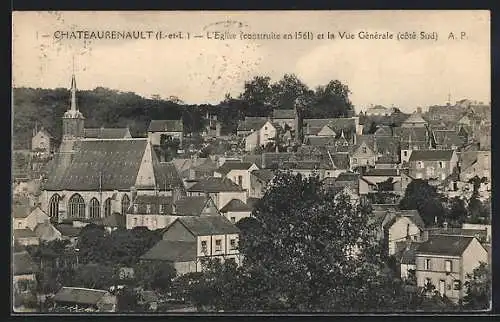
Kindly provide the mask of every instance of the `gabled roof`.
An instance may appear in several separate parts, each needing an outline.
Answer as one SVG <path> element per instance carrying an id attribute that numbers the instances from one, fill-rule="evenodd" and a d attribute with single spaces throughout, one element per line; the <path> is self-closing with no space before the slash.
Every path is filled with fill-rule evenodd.
<path id="1" fill-rule="evenodd" d="M 45 190 L 98 190 L 100 186 L 104 190 L 128 190 L 135 185 L 137 176 L 147 144 L 147 139 L 125 139 L 121 140 L 104 140 L 82 141 L 75 143 L 76 152 L 70 157 L 72 159 L 66 164 L 63 159 L 53 170 L 48 176 L 48 180 L 45 186 Z"/>
<path id="2" fill-rule="evenodd" d="M 345 153 L 333 153 L 335 154 L 330 154 L 333 161 L 335 168 L 341 170 L 348 170 L 350 165 L 350 162 L 349 155 Z M 330 161 L 330 159 L 327 160 Z"/>
<path id="3" fill-rule="evenodd" d="M 253 170 L 250 174 L 256 177 L 260 180 L 266 183 L 270 181 L 274 178 L 275 175 L 273 171 L 268 169 L 262 169 L 258 170 Z"/>
<path id="4" fill-rule="evenodd" d="M 192 186 L 186 190 L 192 192 L 205 192 L 209 193 L 226 192 L 240 192 L 244 190 L 241 187 L 230 180 L 226 178 L 207 177 L 207 178 L 201 179 Z"/>
<path id="5" fill-rule="evenodd" d="M 475 237 L 466 236 L 446 235 L 434 235 L 429 237 L 429 239 L 421 244 L 416 254 L 422 254 L 456 256 L 461 256 L 466 249 Z"/>
<path id="6" fill-rule="evenodd" d="M 436 141 L 436 144 L 441 145 L 443 145 L 451 148 L 453 146 L 459 147 L 464 146 L 465 142 L 463 138 L 459 136 L 457 132 L 452 130 L 435 130 L 434 132 L 433 130 L 434 137 Z"/>
<path id="7" fill-rule="evenodd" d="M 105 139 L 122 139 L 127 137 L 131 134 L 130 133 L 128 128 L 106 128 L 103 127 L 99 128 L 85 128 L 84 131 L 84 138 Z"/>
<path id="8" fill-rule="evenodd" d="M 62 224 L 58 224 L 55 226 L 57 230 L 61 232 L 62 236 L 73 238 L 71 237 L 78 237 L 83 227 L 74 227 L 72 223 L 60 223 Z"/>
<path id="9" fill-rule="evenodd" d="M 335 144 L 337 140 L 336 139 L 332 137 L 311 136 L 306 139 L 306 144 L 314 146 L 318 146 L 335 145 Z"/>
<path id="10" fill-rule="evenodd" d="M 137 214 L 147 214 L 147 204 L 150 208 L 150 214 L 159 214 L 159 206 L 161 205 L 163 209 L 163 214 L 170 214 L 172 209 L 173 200 L 173 196 L 167 196 L 145 195 L 137 195 L 135 199 L 132 202 L 129 209 L 128 209 L 127 213 L 132 213 L 133 206 L 137 204 Z"/>
<path id="11" fill-rule="evenodd" d="M 338 175 L 335 181 L 338 182 L 358 182 L 360 175 L 361 174 L 356 173 L 352 173 L 346 172 Z"/>
<path id="12" fill-rule="evenodd" d="M 35 238 L 39 237 L 30 229 L 26 228 L 24 229 L 15 229 L 13 230 L 13 234 L 15 239 L 24 238 Z"/>
<path id="13" fill-rule="evenodd" d="M 42 240 L 50 240 L 55 236 L 57 236 L 61 233 L 49 222 L 43 222 L 45 223 L 40 223 L 34 228 L 34 232 L 37 236 L 39 238 Z"/>
<path id="14" fill-rule="evenodd" d="M 330 127 L 334 132 L 339 133 L 344 129 L 344 135 L 348 137 L 350 134 L 356 130 L 355 124 L 355 120 L 352 118 L 331 118 L 327 119 L 303 119 L 303 129 L 304 133 L 312 135 L 316 135 L 318 133 L 322 130 L 324 126 Z"/>
<path id="15" fill-rule="evenodd" d="M 454 151 L 452 150 L 416 150 L 411 153 L 409 160 L 410 162 L 415 161 L 450 161 L 453 155 Z"/>
<path id="16" fill-rule="evenodd" d="M 148 132 L 183 132 L 183 121 L 181 120 L 151 120 L 148 130 Z"/>
<path id="17" fill-rule="evenodd" d="M 28 204 L 22 203 L 14 203 L 12 206 L 12 213 L 13 217 L 18 219 L 25 218 L 29 216 L 31 212 L 31 208 Z"/>
<path id="18" fill-rule="evenodd" d="M 413 242 L 401 241 L 403 242 L 396 242 L 396 251 L 395 255 L 400 264 L 415 265 L 415 256 L 418 249 L 421 243 Z"/>
<path id="19" fill-rule="evenodd" d="M 395 135 L 399 137 L 401 142 L 410 142 L 411 140 L 411 143 L 426 142 L 428 141 L 428 130 L 424 127 L 418 127 L 420 128 L 412 127 L 405 128 L 403 127 L 396 127 L 398 128 L 394 128 L 395 134 Z"/>
<path id="20" fill-rule="evenodd" d="M 233 199 L 223 207 L 220 211 L 221 213 L 234 212 L 247 212 L 251 211 L 251 208 L 246 204 L 242 201 L 238 199 Z"/>
<path id="21" fill-rule="evenodd" d="M 192 168 L 200 165 L 204 163 L 208 159 L 206 158 L 199 158 L 195 159 L 191 158 L 186 159 L 176 158 L 172 160 L 172 162 L 179 173 Z"/>
<path id="22" fill-rule="evenodd" d="M 225 176 L 226 175 L 231 171 L 234 170 L 247 170 L 254 164 L 249 162 L 235 161 L 225 161 L 217 170 L 217 172 Z"/>
<path id="23" fill-rule="evenodd" d="M 293 109 L 274 109 L 273 112 L 273 119 L 294 119 L 296 115 L 295 114 L 295 110 Z"/>
<path id="24" fill-rule="evenodd" d="M 175 201 L 175 214 L 183 216 L 199 216 L 207 204 L 213 200 L 204 196 L 186 196 L 188 197 L 183 197 Z"/>
<path id="25" fill-rule="evenodd" d="M 178 262 L 182 262 L 195 261 L 197 256 L 197 245 L 196 241 L 179 241 L 161 240 L 157 243 L 143 255 L 139 258 L 142 260 L 156 260 L 172 262 L 173 263 Z"/>
<path id="26" fill-rule="evenodd" d="M 180 188 L 183 189 L 183 182 L 173 162 L 154 162 L 153 165 L 156 183 L 160 191 L 161 190 L 172 190 L 176 188 Z"/>
<path id="27" fill-rule="evenodd" d="M 90 289 L 86 288 L 70 287 L 62 287 L 55 295 L 53 299 L 55 302 L 64 303 L 71 303 L 89 305 L 96 305 L 108 292 L 104 290 Z"/>
<path id="28" fill-rule="evenodd" d="M 422 123 L 420 124 L 424 123 L 424 124 L 428 122 L 426 121 L 422 118 L 421 114 L 416 112 L 416 113 L 411 114 L 403 123 L 403 124 Z"/>
<path id="29" fill-rule="evenodd" d="M 429 235 L 458 235 L 471 237 L 475 237 L 479 240 L 486 240 L 488 236 L 487 230 L 485 229 L 471 229 L 457 228 L 450 227 L 446 228 L 433 228 L 427 229 Z"/>
<path id="30" fill-rule="evenodd" d="M 38 272 L 39 268 L 38 267 L 31 257 L 28 252 L 24 251 L 22 252 L 14 253 L 13 256 L 13 260 L 12 264 L 13 268 L 13 275 L 19 275 L 30 274 Z"/>
<path id="31" fill-rule="evenodd" d="M 175 220 L 169 227 L 165 228 L 166 232 L 174 223 L 178 221 L 188 229 L 193 235 L 198 236 L 220 235 L 229 234 L 237 234 L 241 231 L 226 218 L 221 215 L 212 215 L 208 216 L 190 216 L 180 217 Z"/>
<path id="32" fill-rule="evenodd" d="M 239 122 L 237 130 L 240 131 L 253 131 L 251 130 L 257 131 L 261 129 L 269 120 L 267 117 L 245 117 L 245 120 Z"/>

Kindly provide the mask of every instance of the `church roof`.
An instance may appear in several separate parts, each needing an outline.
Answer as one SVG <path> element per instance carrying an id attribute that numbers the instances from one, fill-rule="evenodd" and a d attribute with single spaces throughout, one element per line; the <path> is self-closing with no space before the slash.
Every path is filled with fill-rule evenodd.
<path id="1" fill-rule="evenodd" d="M 102 190 L 128 190 L 135 185 L 137 176 L 147 144 L 147 139 L 125 139 L 123 140 L 107 140 L 81 141 L 75 143 L 75 151 L 68 162 L 61 161 L 53 169 L 49 176 L 44 188 L 48 190 L 98 190 L 100 186 Z"/>
<path id="2" fill-rule="evenodd" d="M 128 136 L 129 132 L 128 128 L 105 128 L 101 127 L 103 128 L 85 128 L 84 131 L 84 138 L 107 139 L 120 139 L 124 138 Z"/>

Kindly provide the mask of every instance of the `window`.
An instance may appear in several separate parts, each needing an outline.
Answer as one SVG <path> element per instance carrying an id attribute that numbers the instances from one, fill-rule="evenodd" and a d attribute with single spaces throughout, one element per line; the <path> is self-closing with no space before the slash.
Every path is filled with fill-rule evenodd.
<path id="1" fill-rule="evenodd" d="M 367 153 L 367 151 L 366 147 L 362 147 L 362 153 Z"/>
<path id="2" fill-rule="evenodd" d="M 121 204 L 122 208 L 122 215 L 125 215 L 130 205 L 130 201 L 129 197 L 125 194 L 126 195 L 123 195 Z"/>
<path id="3" fill-rule="evenodd" d="M 439 168 L 442 168 L 440 169 L 444 168 L 444 163 L 441 161 L 439 161 Z"/>
<path id="4" fill-rule="evenodd" d="M 149 214 L 151 213 L 151 206 L 152 205 L 148 204 L 146 206 L 146 213 Z"/>
<path id="5" fill-rule="evenodd" d="M 405 157 L 407 157 L 408 153 L 408 151 L 403 151 L 404 158 Z"/>
<path id="6" fill-rule="evenodd" d="M 235 223 L 235 217 L 231 217 L 230 219 L 232 223 Z"/>
<path id="7" fill-rule="evenodd" d="M 159 210 L 158 210 L 160 214 L 163 214 L 163 206 L 161 203 L 159 206 Z"/>
<path id="8" fill-rule="evenodd" d="M 222 249 L 222 241 L 221 239 L 217 239 L 215 242 L 215 251 L 221 251 Z"/>
<path id="9" fill-rule="evenodd" d="M 265 125 L 264 130 L 267 130 L 269 128 L 266 126 Z"/>
<path id="10" fill-rule="evenodd" d="M 138 204 L 134 204 L 133 206 L 133 210 L 135 214 L 136 213 L 138 212 Z"/>
<path id="11" fill-rule="evenodd" d="M 431 268 L 431 260 L 429 259 L 425 259 L 425 270 L 430 270 Z"/>
<path id="12" fill-rule="evenodd" d="M 453 290 L 460 290 L 461 288 L 461 281 L 459 280 L 454 280 L 453 285 Z"/>
<path id="13" fill-rule="evenodd" d="M 243 180 L 242 176 L 238 176 L 238 185 L 242 186 L 242 178 Z"/>
<path id="14" fill-rule="evenodd" d="M 353 164 L 357 164 L 357 158 L 353 158 Z"/>
<path id="15" fill-rule="evenodd" d="M 432 284 L 432 282 L 430 278 L 426 278 L 426 285 Z"/>
<path id="16" fill-rule="evenodd" d="M 230 242 L 230 249 L 232 250 L 236 249 L 236 241 L 235 239 L 231 239 Z"/>
<path id="17" fill-rule="evenodd" d="M 89 217 L 92 218 L 100 218 L 100 206 L 99 202 L 96 198 L 92 198 L 89 205 Z"/>
<path id="18" fill-rule="evenodd" d="M 446 260 L 445 263 L 445 271 L 448 273 L 452 272 L 452 261 L 450 260 Z"/>
<path id="19" fill-rule="evenodd" d="M 105 200 L 104 211 L 105 209 L 105 217 L 109 217 L 111 214 L 111 198 L 109 198 Z"/>
<path id="20" fill-rule="evenodd" d="M 22 222 L 19 222 L 18 225 L 18 229 L 21 229 L 22 227 Z"/>
<path id="21" fill-rule="evenodd" d="M 49 202 L 49 217 L 57 220 L 59 212 L 59 205 L 60 199 L 59 195 L 56 194 L 52 196 Z"/>
<path id="22" fill-rule="evenodd" d="M 417 166 L 417 168 L 423 168 L 424 166 L 423 167 L 423 162 L 422 161 L 418 161 Z"/>
<path id="23" fill-rule="evenodd" d="M 137 226 L 137 220 L 138 222 L 137 218 L 133 218 L 133 223 L 134 227 Z"/>
<path id="24" fill-rule="evenodd" d="M 85 203 L 83 198 L 79 194 L 75 194 L 69 199 L 68 206 L 68 217 L 71 218 L 85 218 Z"/>
<path id="25" fill-rule="evenodd" d="M 157 219 L 155 218 L 152 219 L 153 225 L 155 228 L 157 225 Z"/>
<path id="26" fill-rule="evenodd" d="M 203 253 L 207 253 L 207 242 L 205 241 L 201 241 L 201 250 Z"/>

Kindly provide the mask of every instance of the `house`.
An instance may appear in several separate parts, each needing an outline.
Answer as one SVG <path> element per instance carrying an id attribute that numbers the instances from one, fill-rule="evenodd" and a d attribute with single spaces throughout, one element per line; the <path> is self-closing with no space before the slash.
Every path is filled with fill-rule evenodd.
<path id="1" fill-rule="evenodd" d="M 38 266 L 27 252 L 23 251 L 24 252 L 16 252 L 13 254 L 12 263 L 13 289 L 19 293 L 25 293 L 30 291 L 30 284 L 37 283 L 36 274 L 39 270 Z"/>
<path id="2" fill-rule="evenodd" d="M 277 134 L 277 128 L 270 120 L 266 120 L 262 125 L 255 130 L 251 131 L 245 138 L 245 151 L 249 152 L 253 151 L 256 147 L 265 146 L 269 143 L 275 142 Z M 239 127 L 237 132 L 243 132 Z M 244 125 L 247 126 L 252 126 L 250 125 Z"/>
<path id="3" fill-rule="evenodd" d="M 240 257 L 237 247 L 239 235 L 239 229 L 226 218 L 223 216 L 203 216 L 199 217 L 191 216 L 186 216 L 177 219 L 165 229 L 161 240 L 141 257 L 141 261 L 162 261 L 172 263 L 179 275 L 192 272 L 201 272 L 203 259 L 233 260 L 240 265 Z"/>
<path id="4" fill-rule="evenodd" d="M 396 261 L 398 265 L 401 279 L 404 280 L 409 278 L 411 272 L 415 273 L 416 269 L 416 265 L 415 261 L 416 257 L 416 253 L 421 243 L 419 242 L 413 242 L 409 240 L 404 241 L 396 242 L 396 250 L 395 255 Z"/>
<path id="5" fill-rule="evenodd" d="M 398 194 L 402 194 L 404 193 L 402 185 L 401 174 L 400 169 L 388 168 L 376 168 L 372 169 L 369 169 L 362 174 L 360 178 L 359 185 L 359 193 L 360 195 L 378 192 L 388 192 Z"/>
<path id="6" fill-rule="evenodd" d="M 127 139 L 132 138 L 128 127 L 124 128 L 106 128 L 103 127 L 99 128 L 84 128 L 84 138 L 87 139 Z"/>
<path id="7" fill-rule="evenodd" d="M 417 111 L 409 116 L 401 125 L 402 128 L 425 128 L 428 124 L 428 122 L 422 118 L 421 110 L 417 110 Z"/>
<path id="8" fill-rule="evenodd" d="M 491 182 L 491 151 L 471 151 L 469 152 L 464 152 L 460 153 L 459 161 L 460 169 L 460 180 L 463 182 L 467 182 L 476 176 L 480 178 L 485 177 Z"/>
<path id="9" fill-rule="evenodd" d="M 47 220 L 46 222 L 38 224 L 34 229 L 34 232 L 40 241 L 45 242 L 49 242 L 54 240 L 58 240 L 62 239 L 62 235 L 60 231 L 51 223 Z"/>
<path id="10" fill-rule="evenodd" d="M 417 150 L 424 150 L 432 148 L 432 144 L 431 135 L 427 127 L 397 127 L 399 128 L 394 128 L 395 136 L 399 138 L 400 144 L 400 158 L 402 163 L 407 162 L 409 158 L 412 151 Z"/>
<path id="11" fill-rule="evenodd" d="M 117 312 L 117 297 L 106 290 L 102 290 L 76 287 L 63 287 L 53 296 L 54 306 L 55 310 L 62 308 L 71 308 L 78 312 L 92 311 L 93 312 Z"/>
<path id="12" fill-rule="evenodd" d="M 272 118 L 274 123 L 278 124 L 280 126 L 284 129 L 288 127 L 289 129 L 296 130 L 296 123 L 297 113 L 296 109 L 274 109 Z"/>
<path id="13" fill-rule="evenodd" d="M 453 150 L 418 150 L 412 152 L 409 159 L 409 175 L 414 178 L 419 179 L 434 179 L 439 178 L 440 180 L 444 180 L 453 173 L 458 164 L 458 158 L 457 153 Z"/>
<path id="14" fill-rule="evenodd" d="M 259 169 L 254 163 L 237 161 L 225 161 L 214 173 L 214 177 L 224 177 L 229 179 L 244 189 L 248 191 L 250 188 L 250 174 L 253 170 L 257 170 Z"/>
<path id="15" fill-rule="evenodd" d="M 425 225 L 417 210 L 397 210 L 392 218 L 385 224 L 384 228 L 386 231 L 386 235 L 389 255 L 393 255 L 397 252 L 396 243 L 407 240 L 414 241 L 421 241 Z"/>
<path id="16" fill-rule="evenodd" d="M 209 137 L 219 137 L 221 136 L 222 124 L 218 119 L 216 114 L 210 114 L 208 111 L 205 118 L 208 121 L 205 127 L 205 131 L 204 131 L 203 135 Z"/>
<path id="17" fill-rule="evenodd" d="M 231 221 L 234 224 L 243 218 L 250 217 L 252 210 L 247 204 L 242 201 L 238 199 L 233 199 L 220 210 L 221 214 Z"/>
<path id="18" fill-rule="evenodd" d="M 463 147 L 467 143 L 456 131 L 452 130 L 432 130 L 432 137 L 434 141 L 435 148 L 439 150 L 456 150 Z"/>
<path id="19" fill-rule="evenodd" d="M 136 197 L 128 211 L 126 217 L 126 225 L 127 229 L 132 229 L 135 227 L 146 227 L 150 230 L 153 230 L 165 228 L 178 218 L 184 216 L 219 215 L 218 209 L 211 197 L 204 196 L 179 196 L 176 200 L 172 197 L 140 195 Z"/>
<path id="20" fill-rule="evenodd" d="M 365 115 L 374 116 L 372 115 L 381 116 L 389 116 L 393 113 L 393 109 L 384 107 L 384 106 L 379 105 L 375 105 L 375 106 L 369 108 L 365 111 Z"/>
<path id="21" fill-rule="evenodd" d="M 32 138 L 31 145 L 31 150 L 34 152 L 39 152 L 48 153 L 52 152 L 54 148 L 52 135 L 43 127 L 39 130 L 35 132 Z"/>
<path id="22" fill-rule="evenodd" d="M 42 211 L 39 207 L 37 207 L 31 210 L 29 206 L 20 204 L 13 204 L 13 230 L 20 229 L 28 229 L 33 230 L 37 225 L 46 221 L 50 219 L 46 213 Z"/>
<path id="23" fill-rule="evenodd" d="M 237 135 L 245 137 L 252 133 L 257 131 L 261 129 L 265 124 L 271 120 L 269 117 L 250 117 L 246 116 L 244 120 L 240 120 L 238 123 L 237 131 Z"/>
<path id="24" fill-rule="evenodd" d="M 196 157 L 187 159 L 176 158 L 172 161 L 179 175 L 183 179 L 190 179 L 190 180 L 203 178 L 213 176 L 215 170 L 219 167 L 217 163 L 209 158 L 201 158 Z"/>
<path id="25" fill-rule="evenodd" d="M 445 223 L 444 227 L 430 228 L 426 228 L 423 233 L 423 239 L 427 240 L 435 235 L 448 235 L 465 236 L 474 237 L 483 244 L 491 243 L 491 235 L 488 234 L 488 230 L 487 225 L 476 225 L 464 224 L 466 228 L 462 227 L 463 228 L 449 227 Z"/>
<path id="26" fill-rule="evenodd" d="M 312 161 L 305 160 L 301 161 L 293 161 L 283 162 L 280 170 L 287 171 L 294 175 L 300 174 L 303 178 L 317 176 L 321 180 L 327 177 L 334 177 L 334 169 L 330 163 L 317 161 Z"/>
<path id="27" fill-rule="evenodd" d="M 475 237 L 450 235 L 434 235 L 420 245 L 415 255 L 417 286 L 422 287 L 429 283 L 435 286 L 437 291 L 443 296 L 455 301 L 462 299 L 465 295 L 465 291 L 464 284 L 466 280 L 466 275 L 472 273 L 474 269 L 478 267 L 481 262 L 488 263 L 489 259 L 488 252 Z"/>
<path id="28" fill-rule="evenodd" d="M 370 149 L 369 143 L 365 140 L 361 140 L 357 145 L 353 146 L 349 155 L 350 161 L 350 166 L 351 170 L 352 170 L 358 167 L 363 167 L 374 166 L 377 159 L 377 153 L 371 147 Z"/>
<path id="29" fill-rule="evenodd" d="M 17 229 L 13 230 L 13 237 L 15 241 L 21 245 L 25 246 L 32 245 L 39 245 L 40 241 L 38 237 L 33 230 L 29 229 L 30 228 L 27 228 L 23 229 Z"/>
<path id="30" fill-rule="evenodd" d="M 322 136 L 339 138 L 343 135 L 347 141 L 351 143 L 355 143 L 355 135 L 362 133 L 362 125 L 359 124 L 359 117 L 351 117 L 349 118 L 341 118 L 319 119 L 304 119 L 302 127 L 303 131 L 304 137 L 305 138 L 312 136 Z"/>
<path id="31" fill-rule="evenodd" d="M 153 146 L 157 146 L 161 145 L 162 141 L 162 137 L 165 139 L 175 139 L 179 140 L 181 146 L 182 146 L 184 135 L 184 126 L 182 118 L 177 120 L 151 120 L 150 124 L 148 128 L 148 138 Z"/>
<path id="32" fill-rule="evenodd" d="M 250 172 L 250 188 L 248 192 L 248 196 L 256 198 L 262 198 L 266 191 L 269 184 L 275 175 L 274 171 L 267 169 L 262 169 L 260 170 L 254 170 Z"/>
<path id="33" fill-rule="evenodd" d="M 238 199 L 246 203 L 247 192 L 241 187 L 229 179 L 223 178 L 210 177 L 195 181 L 187 190 L 187 196 L 210 196 L 213 200 L 217 208 L 220 209 L 223 207 L 233 199 Z"/>
<path id="34" fill-rule="evenodd" d="M 360 174 L 351 172 L 344 172 L 339 175 L 335 180 L 333 186 L 338 187 L 349 187 L 358 194 L 359 194 L 359 182 Z"/>

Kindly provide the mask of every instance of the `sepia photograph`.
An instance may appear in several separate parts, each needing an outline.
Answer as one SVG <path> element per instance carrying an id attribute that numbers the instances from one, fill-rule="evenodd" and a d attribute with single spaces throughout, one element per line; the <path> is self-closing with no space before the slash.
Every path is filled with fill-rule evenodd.
<path id="1" fill-rule="evenodd" d="M 490 12 L 485 10 L 281 11 L 12 11 L 12 86 L 11 315 L 108 314 L 247 314 L 357 314 L 484 313 L 492 309 L 491 230 L 491 95 Z"/>

